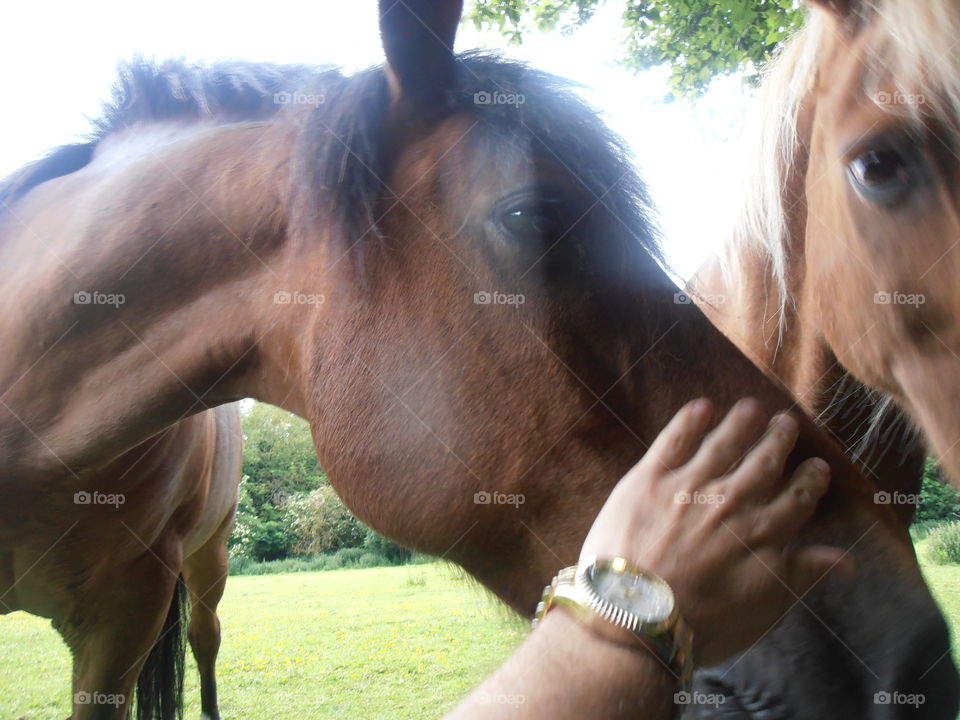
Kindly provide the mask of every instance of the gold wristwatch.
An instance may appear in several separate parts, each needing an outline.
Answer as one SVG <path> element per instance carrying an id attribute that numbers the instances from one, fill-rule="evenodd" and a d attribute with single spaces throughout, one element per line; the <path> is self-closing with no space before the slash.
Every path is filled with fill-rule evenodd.
<path id="1" fill-rule="evenodd" d="M 689 688 L 693 670 L 692 645 L 693 634 L 680 617 L 671 588 L 664 580 L 652 573 L 642 570 L 622 557 L 593 556 L 576 565 L 563 569 L 544 590 L 543 597 L 537 608 L 533 626 L 537 624 L 552 607 L 562 605 L 572 611 L 579 621 L 607 640 L 634 648 L 644 648 L 653 652 L 678 680 L 683 691 Z"/>

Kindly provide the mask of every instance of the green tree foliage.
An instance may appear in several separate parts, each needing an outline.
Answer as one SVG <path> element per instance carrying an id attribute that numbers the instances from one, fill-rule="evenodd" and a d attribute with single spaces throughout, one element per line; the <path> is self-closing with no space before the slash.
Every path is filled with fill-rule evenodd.
<path id="1" fill-rule="evenodd" d="M 269 503 L 258 505 L 253 501 L 250 490 L 253 485 L 249 476 L 244 476 L 240 488 L 238 507 L 234 529 L 228 544 L 231 557 L 236 558 L 241 557 L 259 560 L 274 560 L 286 557 L 290 552 L 291 540 L 289 529 L 283 519 L 282 510 Z"/>
<path id="2" fill-rule="evenodd" d="M 296 555 L 312 555 L 332 552 L 347 548 L 358 548 L 357 554 L 374 553 L 396 564 L 409 559 L 409 551 L 369 529 L 353 516 L 339 499 L 318 462 L 308 423 L 274 406 L 255 403 L 243 410 L 244 451 L 243 476 L 240 489 L 236 525 L 230 541 L 231 558 L 252 561 L 274 561 Z"/>
<path id="3" fill-rule="evenodd" d="M 286 497 L 293 493 L 306 492 L 328 482 L 318 462 L 308 422 L 274 406 L 255 402 L 243 415 L 243 429 L 245 442 L 243 472 L 253 480 L 250 490 L 256 504 L 271 503 L 282 506 Z"/>
<path id="4" fill-rule="evenodd" d="M 948 521 L 960 520 L 960 493 L 944 479 L 941 471 L 932 459 L 928 459 L 926 463 L 921 490 L 921 498 L 915 518 L 915 522 Z"/>
<path id="5" fill-rule="evenodd" d="M 243 411 L 244 451 L 243 474 L 236 525 L 230 544 L 231 554 L 262 560 L 272 560 L 287 557 L 291 552 L 295 541 L 287 514 L 290 501 L 303 493 L 309 492 L 328 482 L 318 462 L 308 424 L 290 413 L 266 404 L 255 403 Z"/>
<path id="6" fill-rule="evenodd" d="M 759 68 L 770 58 L 778 46 L 802 21 L 804 10 L 796 0 L 623 0 L 623 64 L 637 71 L 666 64 L 671 67 L 671 86 L 677 95 L 690 95 L 703 91 L 715 75 L 741 71 L 754 79 Z M 603 0 L 476 0 L 468 16 L 478 29 L 497 28 L 514 43 L 522 42 L 524 34 L 532 30 L 569 32 L 590 19 Z"/>

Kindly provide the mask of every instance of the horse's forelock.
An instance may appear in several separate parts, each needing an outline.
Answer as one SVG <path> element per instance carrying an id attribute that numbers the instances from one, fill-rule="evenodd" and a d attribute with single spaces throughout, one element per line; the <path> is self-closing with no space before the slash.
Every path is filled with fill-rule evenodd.
<path id="1" fill-rule="evenodd" d="M 539 151 L 564 165 L 617 217 L 619 231 L 639 243 L 656 261 L 664 263 L 652 217 L 652 204 L 624 144 L 603 122 L 597 113 L 574 94 L 572 83 L 488 53 L 470 52 L 459 55 L 455 86 L 449 90 L 447 114 L 464 113 L 477 120 L 464 143 L 485 141 L 503 150 L 522 138 L 520 145 Z M 385 75 L 379 67 L 337 81 L 327 88 L 325 102 L 313 110 L 294 151 L 294 226 L 300 236 L 314 235 L 319 222 L 331 228 L 332 238 L 344 254 L 379 236 L 377 222 L 383 203 L 397 200 L 385 182 L 390 171 L 385 162 L 389 142 L 382 119 L 388 116 L 390 99 Z M 523 98 L 519 104 L 478 101 L 478 96 L 497 93 Z M 495 164 L 502 153 L 488 153 L 488 161 Z"/>
<path id="2" fill-rule="evenodd" d="M 960 114 L 960 5 L 953 0 L 926 0 L 919 2 L 908 0 L 884 0 L 873 5 L 873 17 L 867 19 L 873 29 L 864 76 L 864 91 L 887 112 L 911 115 L 920 126 L 931 118 L 937 120 L 943 131 L 951 134 L 951 143 L 958 140 L 958 121 Z M 890 90 L 889 83 L 905 97 L 914 98 L 916 102 L 882 103 L 880 90 Z"/>

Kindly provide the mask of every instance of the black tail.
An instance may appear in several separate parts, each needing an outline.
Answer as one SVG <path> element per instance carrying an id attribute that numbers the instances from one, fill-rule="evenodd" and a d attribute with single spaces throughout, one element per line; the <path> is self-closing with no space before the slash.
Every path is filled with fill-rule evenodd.
<path id="1" fill-rule="evenodd" d="M 186 641 L 186 626 L 184 619 L 189 618 L 189 594 L 181 575 L 177 582 L 171 604 L 160 635 L 145 663 L 138 680 L 136 691 L 136 720 L 176 720 L 183 717 L 183 687 Z"/>

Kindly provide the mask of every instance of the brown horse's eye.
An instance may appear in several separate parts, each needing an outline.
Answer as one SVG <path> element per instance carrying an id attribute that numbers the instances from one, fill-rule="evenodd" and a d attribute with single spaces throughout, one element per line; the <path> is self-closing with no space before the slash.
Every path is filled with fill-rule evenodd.
<path id="1" fill-rule="evenodd" d="M 895 148 L 874 148 L 862 152 L 849 163 L 848 169 L 852 184 L 861 196 L 868 201 L 885 205 L 894 205 L 905 200 L 915 186 L 913 161 Z"/>
<path id="2" fill-rule="evenodd" d="M 563 226 L 558 209 L 551 203 L 540 204 L 514 208 L 502 213 L 500 217 L 500 223 L 505 231 L 512 236 L 520 240 L 529 240 L 559 238 L 563 233 Z"/>

